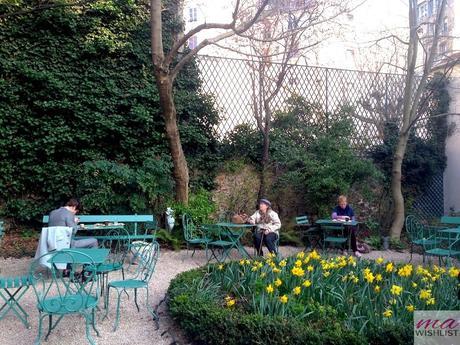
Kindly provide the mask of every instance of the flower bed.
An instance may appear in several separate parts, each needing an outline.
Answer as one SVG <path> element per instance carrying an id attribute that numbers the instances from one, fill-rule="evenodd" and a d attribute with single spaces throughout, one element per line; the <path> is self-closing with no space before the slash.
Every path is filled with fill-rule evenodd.
<path id="1" fill-rule="evenodd" d="M 452 310 L 460 308 L 457 296 L 459 269 L 455 268 L 446 269 L 435 266 L 430 268 L 408 265 L 399 265 L 379 259 L 375 261 L 359 260 L 344 256 L 324 258 L 314 251 L 285 259 L 269 258 L 263 261 L 243 260 L 220 265 L 213 265 L 181 275 L 173 281 L 170 287 L 170 311 L 192 338 L 201 342 L 211 344 L 357 344 L 412 344 L 412 317 L 414 310 Z"/>

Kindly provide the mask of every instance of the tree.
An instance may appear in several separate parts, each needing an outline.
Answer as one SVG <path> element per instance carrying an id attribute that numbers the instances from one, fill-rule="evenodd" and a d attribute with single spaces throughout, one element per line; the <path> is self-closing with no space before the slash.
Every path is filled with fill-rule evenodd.
<path id="1" fill-rule="evenodd" d="M 171 47 L 167 46 L 164 41 L 162 16 L 163 11 L 168 11 L 176 16 L 176 21 L 182 23 L 182 10 L 183 0 L 171 0 L 167 1 L 157 0 L 151 0 L 150 4 L 151 16 L 151 46 L 155 77 L 160 99 L 160 106 L 165 124 L 165 132 L 173 162 L 173 173 L 176 190 L 176 200 L 186 204 L 188 200 L 188 194 L 189 174 L 187 162 L 183 149 L 177 122 L 177 113 L 174 98 L 174 82 L 181 69 L 202 49 L 210 44 L 214 44 L 226 38 L 236 35 L 244 34 L 249 28 L 261 18 L 265 8 L 270 1 L 262 0 L 254 4 L 240 0 L 235 0 L 232 19 L 229 23 L 202 23 L 184 34 L 180 29 L 173 33 L 171 39 Z M 190 38 L 203 30 L 222 29 L 222 33 L 210 39 L 205 39 L 193 49 L 183 52 L 184 47 Z M 240 20 L 243 12 L 249 14 L 244 21 Z"/>
<path id="2" fill-rule="evenodd" d="M 419 28 L 426 23 L 420 23 L 418 16 L 418 0 L 409 0 L 409 39 L 407 51 L 406 69 L 402 115 L 398 137 L 394 152 L 392 164 L 392 170 L 391 189 L 393 201 L 393 221 L 390 230 L 390 236 L 399 240 L 404 223 L 405 213 L 404 199 L 401 188 L 402 166 L 410 134 L 421 115 L 420 107 L 423 102 L 423 93 L 425 89 L 434 65 L 437 55 L 439 38 L 441 34 L 443 20 L 447 1 L 443 0 L 439 3 L 434 24 L 434 31 L 432 36 L 428 43 L 421 40 L 419 36 Z M 419 59 L 418 51 L 420 46 L 425 50 L 425 54 L 421 74 L 417 74 L 416 66 Z"/>
<path id="3" fill-rule="evenodd" d="M 265 16 L 251 27 L 246 33 L 236 36 L 234 42 L 227 41 L 218 47 L 235 52 L 247 59 L 251 81 L 252 111 L 259 131 L 262 136 L 260 186 L 258 195 L 259 199 L 266 195 L 266 187 L 267 177 L 270 166 L 270 132 L 272 128 L 273 108 L 280 105 L 288 97 L 292 96 L 293 92 L 285 81 L 291 67 L 297 65 L 302 58 L 308 61 L 308 55 L 316 47 L 327 39 L 333 32 L 332 28 L 337 28 L 338 24 L 332 24 L 333 20 L 341 15 L 350 11 L 349 6 L 352 1 L 325 0 L 320 2 L 302 1 L 282 1 L 274 2 L 266 12 Z"/>

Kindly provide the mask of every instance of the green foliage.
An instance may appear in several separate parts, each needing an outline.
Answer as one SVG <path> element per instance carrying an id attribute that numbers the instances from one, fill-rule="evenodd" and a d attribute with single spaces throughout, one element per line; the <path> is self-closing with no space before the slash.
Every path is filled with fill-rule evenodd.
<path id="1" fill-rule="evenodd" d="M 419 293 L 406 291 L 411 289 L 414 278 L 420 286 L 422 276 L 402 278 L 393 273 L 385 273 L 385 265 L 381 266 L 368 262 L 349 263 L 349 269 L 343 267 L 349 274 L 332 271 L 326 280 L 337 281 L 334 287 L 323 283 L 323 271 L 316 267 L 312 273 L 311 299 L 302 299 L 303 293 L 297 297 L 292 296 L 292 284 L 300 284 L 282 272 L 275 276 L 263 267 L 255 270 L 258 262 L 253 260 L 252 264 L 234 262 L 225 264 L 223 268 L 215 265 L 182 273 L 173 279 L 168 290 L 168 304 L 171 314 L 194 342 L 205 344 L 339 344 L 397 345 L 409 344 L 414 340 L 411 329 L 412 315 L 405 310 L 400 298 L 416 300 Z M 273 314 L 274 310 L 261 311 L 248 306 L 257 306 L 269 303 L 259 296 L 264 295 L 267 300 L 272 296 L 265 293 L 265 288 L 270 280 L 278 277 L 282 278 L 279 295 L 275 290 L 274 302 L 282 294 L 289 294 L 289 302 L 280 308 Z M 388 298 L 393 297 L 389 291 L 392 284 L 404 285 L 404 292 L 398 299 L 397 306 L 391 307 L 401 321 L 395 319 L 382 319 L 381 312 L 387 308 Z M 437 284 L 433 291 L 437 302 L 455 291 L 455 277 L 449 277 L 446 272 L 442 278 L 443 282 Z M 385 282 L 375 283 L 382 287 L 382 293 L 377 295 L 363 280 L 364 268 L 369 268 L 374 272 L 379 271 L 384 277 Z M 343 281 L 343 277 L 352 274 L 360 278 L 358 286 L 350 280 Z M 286 273 L 290 271 L 296 258 L 289 258 L 285 269 L 277 265 Z M 237 299 L 236 306 L 226 306 L 229 297 Z M 342 309 L 347 309 L 352 315 L 349 319 L 345 319 Z M 343 325 L 358 326 L 359 332 L 348 329 Z M 358 316 L 360 312 L 369 313 L 371 318 Z M 360 288 L 365 295 L 360 296 L 353 291 Z M 317 265 L 321 260 L 312 260 L 307 265 Z M 281 316 L 288 308 L 292 314 Z M 457 303 L 453 298 L 447 298 L 452 303 Z M 297 315 L 308 315 L 301 320 Z M 366 326 L 352 325 L 356 322 Z M 389 295 L 385 299 L 381 294 Z M 337 301 L 331 305 L 331 299 Z M 340 303 L 342 296 L 346 298 Z M 303 303 L 295 302 L 301 299 Z"/>
<path id="2" fill-rule="evenodd" d="M 180 250 L 183 239 L 180 232 L 175 232 L 171 233 L 164 229 L 160 229 L 155 233 L 157 241 L 160 243 L 161 246 L 167 245 L 165 246 L 171 247 L 175 250 Z"/>
<path id="3" fill-rule="evenodd" d="M 355 333 L 336 326 L 331 319 L 329 324 L 320 320 L 312 325 L 297 320 L 242 312 L 225 308 L 215 300 L 217 285 L 203 286 L 202 279 L 206 272 L 203 268 L 179 274 L 172 282 L 168 290 L 169 300 L 169 309 L 171 313 L 181 326 L 194 341 L 205 344 L 271 344 L 275 345 L 284 344 L 309 344 L 313 345 L 322 344 L 328 344 L 357 345 L 366 343 L 364 338 Z"/>
<path id="4" fill-rule="evenodd" d="M 0 142 L 0 213 L 22 220 L 37 219 L 70 196 L 80 195 L 92 212 L 115 212 L 122 209 L 131 212 L 143 209 L 160 208 L 160 193 L 172 193 L 169 179 L 171 164 L 168 147 L 164 135 L 164 125 L 159 109 L 159 100 L 154 80 L 150 53 L 149 12 L 144 3 L 127 0 L 96 0 L 76 6 L 55 8 L 7 18 L 0 21 Z M 182 70 L 175 84 L 176 103 L 183 145 L 190 167 L 192 187 L 211 187 L 218 156 L 214 130 L 218 117 L 212 98 L 198 93 L 200 85 L 196 65 L 193 61 Z M 177 13 L 170 5 L 163 13 L 165 46 L 170 45 L 172 31 L 180 31 L 183 23 L 177 21 Z M 0 12 L 11 12 L 37 5 L 35 1 L 25 0 L 16 5 L 9 3 L 0 4 Z M 101 175 L 91 182 L 91 173 L 100 170 Z"/>
<path id="5" fill-rule="evenodd" d="M 211 193 L 203 189 L 199 189 L 196 193 L 191 193 L 189 197 L 189 201 L 188 205 L 178 204 L 173 205 L 175 216 L 177 220 L 181 218 L 184 213 L 188 214 L 193 220 L 197 224 L 208 224 L 212 221 L 211 216 L 216 212 L 217 208 L 211 197 Z"/>
<path id="6" fill-rule="evenodd" d="M 370 245 L 373 249 L 377 250 L 381 250 L 382 248 L 382 241 L 381 236 L 375 235 L 373 235 L 366 239 L 365 242 Z"/>

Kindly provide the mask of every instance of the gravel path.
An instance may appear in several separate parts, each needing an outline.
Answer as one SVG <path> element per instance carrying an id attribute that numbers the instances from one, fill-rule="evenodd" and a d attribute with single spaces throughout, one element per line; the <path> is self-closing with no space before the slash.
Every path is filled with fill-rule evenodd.
<path id="1" fill-rule="evenodd" d="M 139 293 L 139 298 L 141 310 L 137 312 L 133 300 L 124 298 L 121 305 L 121 316 L 119 328 L 113 334 L 112 329 L 115 312 L 115 301 L 111 300 L 111 306 L 108 319 L 98 321 L 97 327 L 102 337 L 93 336 L 99 345 L 152 344 L 170 344 L 175 341 L 179 344 L 187 344 L 186 340 L 169 317 L 164 302 L 158 310 L 160 317 L 160 329 L 156 330 L 152 321 L 146 309 L 142 308 L 143 294 Z M 163 251 L 160 256 L 156 271 L 150 283 L 150 289 L 152 305 L 157 306 L 164 298 L 171 279 L 181 272 L 204 265 L 206 263 L 204 251 L 197 251 L 192 259 L 190 252 L 184 251 Z M 27 345 L 32 344 L 37 333 L 37 321 L 38 315 L 35 305 L 35 296 L 31 288 L 22 299 L 21 304 L 29 313 L 31 329 L 26 329 L 19 320 L 10 313 L 6 318 L 0 321 L 0 344 L 5 345 Z M 83 319 L 78 316 L 66 316 L 44 344 L 52 345 L 59 344 L 87 344 Z M 32 258 L 14 259 L 10 258 L 6 259 L 0 258 L 0 275 L 5 276 L 26 274 Z M 362 257 L 373 259 L 381 256 L 388 260 L 407 262 L 409 258 L 408 253 L 402 253 L 390 251 L 384 252 L 374 251 Z M 298 252 L 302 248 L 286 247 L 281 247 L 282 256 L 290 255 Z M 414 254 L 413 263 L 421 263 L 421 256 Z M 121 275 L 113 274 L 110 279 L 121 279 Z M 112 298 L 116 294 L 112 293 Z"/>

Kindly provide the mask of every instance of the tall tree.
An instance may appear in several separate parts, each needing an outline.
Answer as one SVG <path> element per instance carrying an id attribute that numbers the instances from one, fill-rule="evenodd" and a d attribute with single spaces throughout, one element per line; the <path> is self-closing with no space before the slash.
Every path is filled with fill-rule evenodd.
<path id="1" fill-rule="evenodd" d="M 425 23 L 421 21 L 418 15 L 418 0 L 409 0 L 409 38 L 407 54 L 403 104 L 401 123 L 397 142 L 395 148 L 393 157 L 392 170 L 391 189 L 393 201 L 393 219 L 390 231 L 390 236 L 399 240 L 404 223 L 405 213 L 404 199 L 401 187 L 402 165 L 406 152 L 407 145 L 410 134 L 421 115 L 419 110 L 425 89 L 438 54 L 438 43 L 441 35 L 447 0 L 441 0 L 438 4 L 436 11 L 436 18 L 434 23 Z M 420 38 L 419 33 L 419 29 L 425 25 L 434 25 L 433 35 L 427 43 Z M 420 46 L 424 48 L 425 54 L 421 71 L 417 74 L 417 62 L 420 60 L 419 51 Z"/>
<path id="2" fill-rule="evenodd" d="M 182 16 L 183 0 L 151 0 L 150 4 L 151 16 L 151 39 L 152 59 L 154 67 L 154 73 L 159 94 L 161 111 L 165 122 L 166 135 L 169 145 L 174 167 L 173 172 L 175 183 L 177 201 L 187 203 L 188 197 L 189 172 L 186 158 L 184 154 L 177 122 L 177 115 L 174 97 L 174 81 L 180 71 L 201 49 L 231 36 L 243 34 L 262 17 L 265 8 L 271 0 L 261 0 L 254 5 L 252 1 L 235 0 L 232 15 L 232 20 L 228 23 L 203 23 L 185 33 L 178 31 L 173 34 L 171 47 L 167 50 L 163 38 L 163 29 L 162 14 L 166 9 L 175 14 L 177 22 L 183 22 Z M 180 55 L 189 39 L 198 33 L 217 29 L 223 32 L 212 38 L 203 40 L 194 48 Z M 243 12 L 250 14 L 244 16 L 245 20 L 241 20 Z"/>

